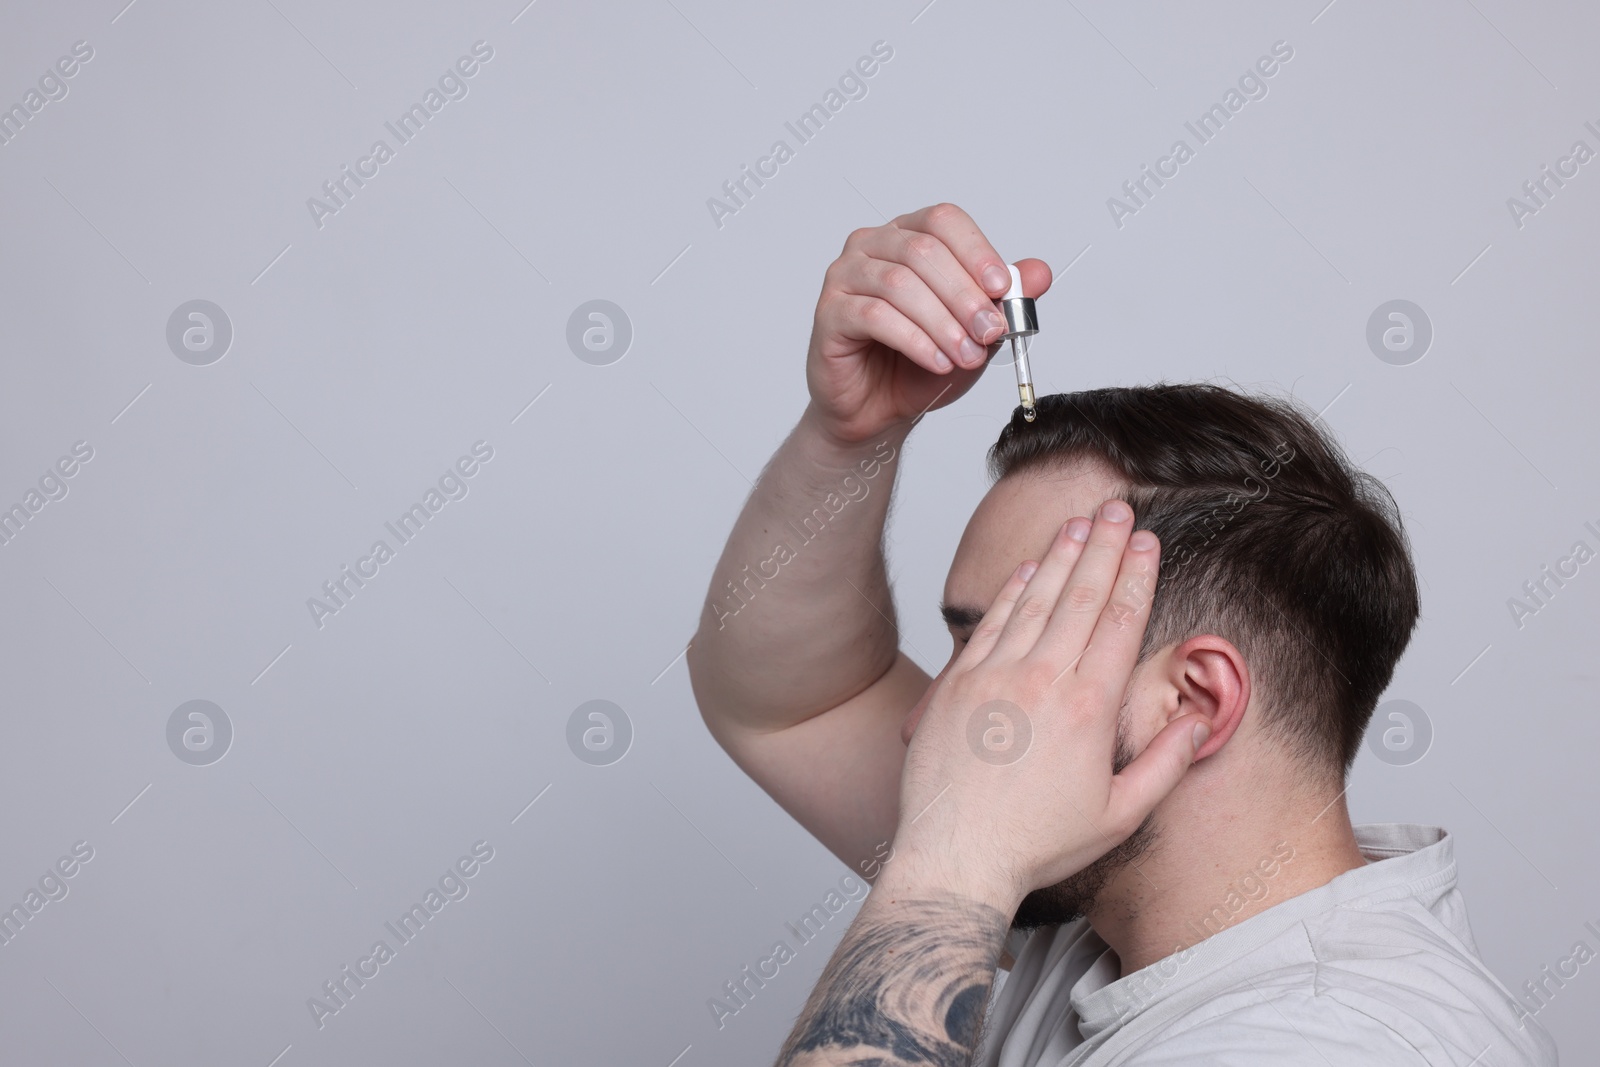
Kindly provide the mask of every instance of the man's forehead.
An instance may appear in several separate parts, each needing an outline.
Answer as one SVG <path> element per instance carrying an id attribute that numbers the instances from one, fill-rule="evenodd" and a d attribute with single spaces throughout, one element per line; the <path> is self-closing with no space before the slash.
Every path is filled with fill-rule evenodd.
<path id="1" fill-rule="evenodd" d="M 1082 462 L 1058 468 L 1022 471 L 999 479 L 980 502 L 967 525 L 953 559 L 945 587 L 945 604 L 986 610 L 1017 565 L 1025 559 L 1040 559 L 1063 524 L 1074 516 L 1092 517 L 1101 502 L 1118 492 L 1122 484 L 1111 471 L 1099 465 Z"/>

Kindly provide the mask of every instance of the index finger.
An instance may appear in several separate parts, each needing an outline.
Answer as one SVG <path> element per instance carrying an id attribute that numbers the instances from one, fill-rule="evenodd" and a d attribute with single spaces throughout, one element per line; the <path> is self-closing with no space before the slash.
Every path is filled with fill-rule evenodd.
<path id="1" fill-rule="evenodd" d="M 1009 287 L 1009 273 L 1006 263 L 969 215 L 953 203 L 940 203 L 896 218 L 891 225 L 934 235 L 947 246 L 961 265 L 992 299 L 1001 297 Z M 1048 289 L 1052 280 L 1050 270 L 1041 260 L 1019 260 L 1017 264 L 1022 273 L 1025 291 L 1031 296 L 1038 296 Z"/>
<path id="2" fill-rule="evenodd" d="M 1039 562 L 1026 560 L 1018 566 L 986 612 L 958 657 L 957 662 L 962 665 L 971 665 L 986 659 L 998 641 L 1020 596 L 1039 567 Z"/>

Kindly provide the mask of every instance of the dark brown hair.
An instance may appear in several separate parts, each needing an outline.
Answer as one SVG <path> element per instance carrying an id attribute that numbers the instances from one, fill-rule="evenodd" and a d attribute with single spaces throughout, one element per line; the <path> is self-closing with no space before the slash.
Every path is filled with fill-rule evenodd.
<path id="1" fill-rule="evenodd" d="M 1265 725 L 1312 769 L 1345 775 L 1358 752 L 1361 738 L 1419 616 L 1419 594 L 1409 547 L 1395 502 L 1381 481 L 1355 468 L 1339 445 L 1292 400 L 1246 395 L 1215 384 L 1165 384 L 1043 395 L 1032 424 L 1017 409 L 987 456 L 992 479 L 1028 470 L 1052 470 L 1087 461 L 1104 466 L 1121 479 L 1139 528 L 1152 530 L 1161 541 L 1162 559 L 1151 615 L 1139 658 L 1198 634 L 1215 633 L 1237 646 L 1251 670 Z"/>

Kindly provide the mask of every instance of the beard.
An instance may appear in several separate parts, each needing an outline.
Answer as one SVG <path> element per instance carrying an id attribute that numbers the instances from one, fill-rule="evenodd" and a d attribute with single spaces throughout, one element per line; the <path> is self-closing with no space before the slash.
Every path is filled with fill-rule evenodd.
<path id="1" fill-rule="evenodd" d="M 1014 930 L 1070 923 L 1086 915 L 1096 903 L 1106 884 L 1116 875 L 1145 856 L 1157 842 L 1158 834 L 1153 826 L 1153 813 L 1144 819 L 1134 833 L 1082 870 L 1055 884 L 1029 892 L 1019 906 L 1010 924 Z M 1119 715 L 1112 769 L 1114 774 L 1119 773 L 1136 758 L 1126 735 L 1126 715 Z"/>

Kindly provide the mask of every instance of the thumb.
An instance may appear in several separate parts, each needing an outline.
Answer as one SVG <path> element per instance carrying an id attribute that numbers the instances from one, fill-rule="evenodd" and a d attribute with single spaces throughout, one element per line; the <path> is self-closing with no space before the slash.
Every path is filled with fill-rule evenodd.
<path id="1" fill-rule="evenodd" d="M 1120 825 L 1137 824 L 1176 787 L 1194 761 L 1194 755 L 1210 735 L 1210 723 L 1204 715 L 1194 714 L 1184 716 L 1170 723 L 1155 737 L 1138 757 L 1113 778 L 1109 806 L 1111 818 Z"/>
<path id="2" fill-rule="evenodd" d="M 1053 273 L 1048 265 L 1042 260 L 1035 258 L 1020 259 L 1015 263 L 1022 277 L 1024 292 L 1031 297 L 1039 297 L 1049 290 L 1053 283 Z"/>

